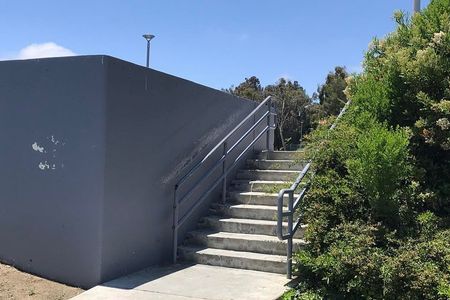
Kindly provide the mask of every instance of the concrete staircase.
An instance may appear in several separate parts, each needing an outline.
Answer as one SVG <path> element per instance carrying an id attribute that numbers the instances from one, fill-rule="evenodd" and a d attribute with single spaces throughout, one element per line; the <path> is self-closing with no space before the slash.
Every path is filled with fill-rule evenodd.
<path id="1" fill-rule="evenodd" d="M 188 233 L 188 237 L 182 245 L 178 247 L 178 255 L 181 260 L 192 261 L 202 264 L 261 271 L 276 273 L 286 273 L 286 241 L 279 241 L 276 235 L 277 194 L 280 189 L 290 186 L 298 175 L 303 166 L 299 161 L 299 153 L 282 151 L 268 152 L 264 151 L 246 162 L 246 168 L 238 171 L 236 178 L 228 189 L 226 203 L 213 203 L 209 215 L 201 220 L 197 229 Z M 295 251 L 305 243 L 302 239 L 304 231 L 304 226 L 298 230 L 293 242 Z M 287 222 L 283 226 L 287 228 Z"/>

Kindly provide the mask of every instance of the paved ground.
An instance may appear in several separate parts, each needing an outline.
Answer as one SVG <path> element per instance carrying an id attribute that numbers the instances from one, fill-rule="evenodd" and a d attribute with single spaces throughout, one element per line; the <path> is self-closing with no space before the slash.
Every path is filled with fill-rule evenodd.
<path id="1" fill-rule="evenodd" d="M 114 280 L 93 288 L 73 298 L 73 300 L 134 299 L 138 300 L 147 299 L 183 300 L 204 299 L 213 300 L 236 299 L 254 300 L 277 299 L 287 288 L 288 280 L 282 275 L 254 271 L 202 265 L 175 265 L 175 266 L 151 268 L 123 277 Z"/>

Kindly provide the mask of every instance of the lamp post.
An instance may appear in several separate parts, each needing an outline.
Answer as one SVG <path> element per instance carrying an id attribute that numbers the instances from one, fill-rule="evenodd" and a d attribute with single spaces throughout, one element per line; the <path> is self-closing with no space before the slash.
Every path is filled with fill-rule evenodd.
<path id="1" fill-rule="evenodd" d="M 147 57 L 146 66 L 148 69 L 149 65 L 150 49 L 150 42 L 155 36 L 151 34 L 144 34 L 143 36 L 147 41 Z"/>
<path id="2" fill-rule="evenodd" d="M 301 120 L 301 131 L 300 144 L 302 143 L 303 137 L 303 120 Z"/>
<path id="3" fill-rule="evenodd" d="M 298 116 L 300 120 L 301 125 L 300 132 L 301 130 L 300 144 L 302 143 L 303 137 L 303 120 L 301 118 L 304 112 L 306 112 L 307 109 L 313 105 L 311 104 L 307 104 L 309 105 L 305 105 L 298 113 Z"/>
<path id="4" fill-rule="evenodd" d="M 420 3 L 420 0 L 414 0 L 414 13 L 416 13 L 420 12 L 420 5 L 421 7 Z"/>

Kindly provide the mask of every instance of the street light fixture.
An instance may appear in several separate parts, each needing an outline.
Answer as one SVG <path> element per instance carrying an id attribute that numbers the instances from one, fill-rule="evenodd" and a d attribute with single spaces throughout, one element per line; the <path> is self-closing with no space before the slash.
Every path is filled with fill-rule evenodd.
<path id="1" fill-rule="evenodd" d="M 420 12 L 420 5 L 421 7 L 420 2 L 422 1 L 418 0 L 414 0 L 414 13 L 416 13 Z"/>
<path id="2" fill-rule="evenodd" d="M 310 104 L 303 106 L 301 110 L 298 112 L 298 116 L 300 120 L 301 126 L 300 132 L 301 131 L 300 143 L 302 143 L 303 137 L 303 120 L 301 118 L 304 111 L 305 113 L 307 109 L 313 105 L 314 104 Z"/>
<path id="3" fill-rule="evenodd" d="M 143 36 L 147 41 L 147 57 L 146 66 L 148 69 L 149 65 L 150 49 L 150 42 L 155 36 L 156 35 L 148 34 L 144 34 Z"/>

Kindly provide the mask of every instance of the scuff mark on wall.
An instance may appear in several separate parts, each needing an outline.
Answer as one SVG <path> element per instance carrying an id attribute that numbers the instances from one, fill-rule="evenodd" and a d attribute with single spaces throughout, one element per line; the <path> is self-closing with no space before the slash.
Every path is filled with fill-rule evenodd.
<path id="1" fill-rule="evenodd" d="M 43 162 L 40 162 L 38 166 L 39 168 L 39 169 L 43 170 L 50 169 L 50 166 L 47 161 Z"/>
<path id="2" fill-rule="evenodd" d="M 43 159 L 39 162 L 38 167 L 39 169 L 44 171 L 47 170 L 55 170 L 59 167 L 64 169 L 64 162 L 59 160 L 57 154 L 66 143 L 60 139 L 57 139 L 54 134 L 46 137 L 46 141 L 42 143 L 34 142 L 32 145 L 32 149 L 42 155 Z M 46 149 L 49 149 L 49 153 L 48 153 Z"/>
<path id="3" fill-rule="evenodd" d="M 52 135 L 51 134 L 51 138 L 52 144 L 53 142 L 56 146 L 59 142 L 59 141 L 55 139 L 56 138 Z"/>
<path id="4" fill-rule="evenodd" d="M 38 142 L 34 142 L 32 145 L 32 149 L 35 151 L 42 153 L 44 153 L 45 150 L 44 147 L 39 146 L 37 143 Z"/>
<path id="5" fill-rule="evenodd" d="M 203 150 L 209 146 L 212 148 L 213 145 L 209 145 L 222 135 L 225 136 L 229 131 L 225 132 L 226 129 L 237 123 L 239 116 L 241 117 L 243 110 L 236 112 L 230 116 L 219 126 L 210 131 L 206 134 L 197 140 L 196 144 L 194 149 L 172 169 L 173 171 L 167 175 L 162 177 L 162 183 L 165 184 L 169 183 L 172 179 L 176 178 L 186 167 L 194 161 Z"/>

